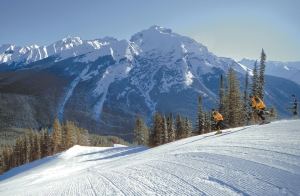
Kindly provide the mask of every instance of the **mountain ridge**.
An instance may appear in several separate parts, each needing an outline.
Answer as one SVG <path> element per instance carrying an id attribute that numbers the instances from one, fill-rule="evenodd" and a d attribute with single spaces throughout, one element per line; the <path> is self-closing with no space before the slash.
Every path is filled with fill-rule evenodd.
<path id="1" fill-rule="evenodd" d="M 300 79 L 298 76 L 300 73 L 300 61 L 280 62 L 282 61 L 266 61 L 266 74 L 283 78 L 290 80 L 297 83 L 298 84 L 300 84 Z M 255 61 L 256 60 L 248 59 L 245 58 L 238 62 L 246 66 L 251 69 L 253 68 Z"/>
<path id="2" fill-rule="evenodd" d="M 126 139 L 132 139 L 134 120 L 137 114 L 143 116 L 147 123 L 151 124 L 153 112 L 181 114 L 195 121 L 198 96 L 202 96 L 205 109 L 215 108 L 218 102 L 218 87 L 220 74 L 226 75 L 229 68 L 234 68 L 240 81 L 242 91 L 245 72 L 250 70 L 230 58 L 218 57 L 209 51 L 206 47 L 192 39 L 175 33 L 168 29 L 155 25 L 150 28 L 134 34 L 130 40 L 117 40 L 113 38 L 98 39 L 94 42 L 89 43 L 78 38 L 74 39 L 70 38 L 56 43 L 52 48 L 62 52 L 58 55 L 54 55 L 29 63 L 0 63 L 0 95 L 4 97 L 4 104 L 0 105 L 0 109 L 7 111 L 0 119 L 1 123 L 7 123 L 4 119 L 13 119 L 8 124 L 12 126 L 31 127 L 35 128 L 49 126 L 55 117 L 59 117 L 61 121 L 70 120 L 78 122 L 80 126 L 88 129 L 92 132 L 122 136 Z M 300 96 L 300 86 L 272 77 L 266 88 L 267 94 L 266 99 L 267 105 L 279 105 L 287 98 L 285 94 L 293 93 Z M 275 86 L 280 83 L 291 86 L 289 88 L 279 89 Z M 281 107 L 280 113 L 287 115 L 288 111 Z M 20 60 L 26 59 L 29 55 L 25 54 Z M 15 107 L 22 108 L 19 112 Z"/>

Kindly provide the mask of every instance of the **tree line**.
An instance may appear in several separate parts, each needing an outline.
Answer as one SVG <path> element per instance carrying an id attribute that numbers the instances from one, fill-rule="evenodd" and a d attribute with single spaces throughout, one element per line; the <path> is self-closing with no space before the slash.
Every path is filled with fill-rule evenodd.
<path id="1" fill-rule="evenodd" d="M 249 70 L 246 70 L 245 79 L 242 85 L 239 80 L 236 73 L 233 68 L 229 68 L 228 72 L 226 76 L 220 75 L 219 90 L 219 96 L 218 103 L 216 108 L 223 116 L 224 120 L 224 124 L 226 124 L 229 128 L 253 124 L 257 123 L 257 115 L 251 107 L 251 102 L 248 95 L 256 96 L 263 100 L 264 96 L 265 72 L 266 54 L 262 48 L 259 67 L 256 60 L 252 73 L 252 77 L 249 81 Z M 208 132 L 213 128 L 213 123 L 211 115 L 211 112 L 207 112 L 203 111 L 202 104 L 202 97 L 199 97 L 198 106 L 198 112 L 196 128 L 198 133 L 201 134 Z M 276 109 L 273 107 L 268 108 L 269 112 L 269 117 L 272 119 L 278 118 L 277 117 Z M 241 92 L 241 86 L 243 86 L 243 92 Z M 250 80 L 252 85 L 250 87 Z"/>
<path id="2" fill-rule="evenodd" d="M 190 137 L 192 134 L 192 123 L 187 117 L 183 117 L 180 115 L 178 115 L 174 118 L 171 112 L 168 116 L 156 112 L 153 117 L 153 124 L 151 128 L 148 128 L 141 117 L 137 117 L 134 130 L 134 143 L 141 145 L 147 145 L 152 147 L 157 146 L 183 138 Z"/>
<path id="3" fill-rule="evenodd" d="M 254 96 L 259 96 L 262 100 L 264 96 L 265 70 L 266 54 L 262 48 L 259 68 L 256 61 L 254 65 L 252 80 L 252 85 L 249 84 L 249 73 L 247 69 L 243 86 L 243 92 L 241 92 L 241 85 L 233 68 L 229 68 L 228 72 L 226 76 L 220 75 L 219 92 L 219 97 L 218 102 L 216 105 L 216 109 L 224 116 L 224 122 L 229 128 L 252 124 L 255 124 L 257 118 L 250 105 L 249 95 L 250 93 Z M 137 117 L 134 130 L 134 143 L 141 145 L 147 145 L 151 147 L 156 146 L 194 135 L 204 134 L 215 130 L 214 126 L 215 124 L 212 115 L 210 111 L 204 111 L 202 102 L 203 97 L 199 95 L 196 121 L 196 125 L 194 129 L 191 122 L 188 118 L 177 115 L 175 119 L 172 114 L 166 116 L 156 112 L 153 118 L 153 124 L 149 129 L 141 117 Z M 270 109 L 270 118 L 276 118 L 276 111 L 274 107 Z"/>
<path id="4" fill-rule="evenodd" d="M 7 171 L 12 168 L 43 158 L 47 156 L 53 155 L 68 149 L 74 145 L 89 145 L 89 135 L 87 130 L 79 127 L 72 121 L 66 121 L 65 123 L 61 124 L 58 119 L 55 119 L 53 125 L 51 134 L 48 129 L 43 129 L 40 131 L 35 130 L 31 130 L 23 135 L 17 138 L 14 145 L 9 146 L 5 146 L 1 154 L 0 173 Z"/>

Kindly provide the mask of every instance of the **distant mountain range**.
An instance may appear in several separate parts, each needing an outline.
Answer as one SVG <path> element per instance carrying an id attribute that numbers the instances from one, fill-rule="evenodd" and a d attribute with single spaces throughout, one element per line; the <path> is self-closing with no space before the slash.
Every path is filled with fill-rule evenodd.
<path id="1" fill-rule="evenodd" d="M 73 120 L 93 132 L 120 136 L 126 139 L 132 138 L 132 130 L 136 115 L 143 115 L 147 121 L 151 123 L 151 115 L 156 111 L 167 113 L 180 113 L 195 121 L 197 110 L 197 97 L 200 95 L 204 97 L 204 103 L 206 110 L 217 106 L 219 80 L 220 74 L 226 74 L 228 69 L 232 66 L 237 72 L 242 85 L 244 80 L 245 71 L 250 69 L 254 62 L 250 60 L 244 60 L 237 62 L 230 58 L 218 57 L 212 53 L 203 45 L 188 37 L 174 33 L 169 29 L 157 26 L 153 26 L 132 36 L 130 40 L 119 40 L 112 38 L 89 40 L 82 40 L 77 37 L 67 37 L 48 46 L 34 46 L 22 47 L 8 44 L 0 46 L 0 123 L 5 127 L 37 127 L 50 126 L 56 115 L 62 120 Z M 266 101 L 269 106 L 274 105 L 283 116 L 288 114 L 287 107 L 291 93 L 300 97 L 300 90 L 299 81 L 293 80 L 286 75 L 280 78 L 280 72 L 266 77 Z M 287 65 L 288 69 L 292 69 L 291 65 Z"/>
<path id="2" fill-rule="evenodd" d="M 271 61 L 267 61 L 266 64 L 266 74 L 270 75 L 287 79 L 293 81 L 298 84 L 300 85 L 300 61 L 293 62 L 289 62 Z M 242 59 L 242 60 L 238 62 L 246 66 L 251 69 L 253 68 L 255 61 L 255 60 L 246 59 Z M 258 64 L 259 66 L 259 62 L 257 62 Z"/>

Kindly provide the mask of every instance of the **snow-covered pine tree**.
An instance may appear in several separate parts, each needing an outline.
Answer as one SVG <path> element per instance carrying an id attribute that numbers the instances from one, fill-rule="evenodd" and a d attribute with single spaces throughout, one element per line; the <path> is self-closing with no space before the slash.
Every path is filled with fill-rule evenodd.
<path id="1" fill-rule="evenodd" d="M 264 95 L 264 89 L 265 79 L 263 78 L 265 78 L 264 74 L 265 76 L 265 71 L 266 55 L 264 51 L 264 49 L 262 49 L 261 54 L 260 60 L 260 64 L 258 80 L 258 89 L 257 96 L 261 98 L 263 101 Z"/>
<path id="2" fill-rule="evenodd" d="M 231 127 L 235 127 L 239 126 L 243 124 L 243 118 L 240 117 L 243 115 L 243 109 L 241 101 L 241 94 L 239 88 L 239 82 L 236 77 L 235 72 L 232 67 L 231 69 L 230 67 L 228 74 L 228 80 L 227 99 L 226 97 L 227 103 L 226 102 L 227 106 L 226 105 L 228 116 L 227 115 L 228 121 L 228 125 Z"/>
<path id="3" fill-rule="evenodd" d="M 58 152 L 62 151 L 62 127 L 57 117 L 54 121 L 53 126 L 52 134 L 52 138 L 53 146 L 52 145 L 53 152 L 54 154 Z"/>
<path id="4" fill-rule="evenodd" d="M 204 115 L 203 111 L 202 96 L 199 96 L 198 99 L 198 107 L 197 118 L 197 122 L 196 127 L 198 134 L 203 134 L 204 128 Z"/>

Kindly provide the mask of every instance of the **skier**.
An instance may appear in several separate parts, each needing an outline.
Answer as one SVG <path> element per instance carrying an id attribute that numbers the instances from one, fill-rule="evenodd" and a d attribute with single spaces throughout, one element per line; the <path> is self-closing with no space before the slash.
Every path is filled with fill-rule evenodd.
<path id="1" fill-rule="evenodd" d="M 212 112 L 213 118 L 216 124 L 217 131 L 216 134 L 220 134 L 222 133 L 221 128 L 225 127 L 224 123 L 223 125 L 223 119 L 224 121 L 222 114 L 221 114 L 217 111 L 213 109 Z"/>
<path id="2" fill-rule="evenodd" d="M 265 106 L 264 102 L 257 96 L 249 95 L 249 96 L 251 100 L 251 106 L 252 108 L 261 119 L 262 120 L 261 124 L 266 123 L 265 118 L 263 115 L 265 113 L 264 111 L 266 107 Z"/>

